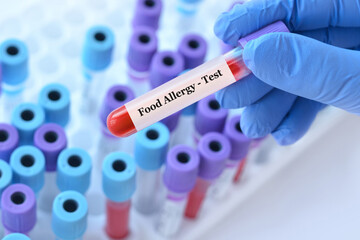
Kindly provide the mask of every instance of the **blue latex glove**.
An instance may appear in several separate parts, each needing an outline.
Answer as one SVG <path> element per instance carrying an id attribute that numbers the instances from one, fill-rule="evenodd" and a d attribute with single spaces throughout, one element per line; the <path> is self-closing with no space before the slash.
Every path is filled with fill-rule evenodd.
<path id="1" fill-rule="evenodd" d="M 277 142 L 283 145 L 292 144 L 304 135 L 310 126 L 318 112 L 328 104 L 335 106 L 356 114 L 360 114 L 360 52 L 346 49 L 350 47 L 354 49 L 360 45 L 360 0 L 255 0 L 242 5 L 235 5 L 232 10 L 221 15 L 216 22 L 214 29 L 216 35 L 226 43 L 236 46 L 238 39 L 263 27 L 278 20 L 282 20 L 293 33 L 271 33 L 249 42 L 244 49 L 244 61 L 248 68 L 252 70 L 253 74 L 222 90 L 217 93 L 217 99 L 224 108 L 235 108 L 246 107 L 242 115 L 241 128 L 246 135 L 253 138 L 263 137 L 271 132 Z"/>

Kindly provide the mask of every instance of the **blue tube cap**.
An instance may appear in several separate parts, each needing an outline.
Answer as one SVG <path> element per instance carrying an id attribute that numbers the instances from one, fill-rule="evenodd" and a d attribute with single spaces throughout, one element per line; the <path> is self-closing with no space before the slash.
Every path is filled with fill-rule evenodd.
<path id="1" fill-rule="evenodd" d="M 3 82 L 9 85 L 17 85 L 23 83 L 27 79 L 28 75 L 28 63 L 29 55 L 28 50 L 26 46 L 22 41 L 15 39 L 9 39 L 5 41 L 0 45 L 0 55 L 2 72 Z"/>
<path id="2" fill-rule="evenodd" d="M 14 176 L 13 177 L 13 183 L 20 183 L 24 184 L 28 186 L 36 193 L 40 191 L 44 184 L 45 159 L 44 155 L 38 148 L 31 146 L 21 146 L 14 151 L 11 156 L 10 161 L 10 165 L 13 171 Z"/>
<path id="3" fill-rule="evenodd" d="M 107 198 L 114 202 L 123 202 L 129 200 L 132 196 L 135 191 L 136 185 L 135 175 L 136 171 L 136 165 L 134 159 L 129 155 L 125 153 L 121 152 L 114 152 L 107 155 L 103 163 L 102 170 L 102 181 L 103 190 Z"/>
<path id="4" fill-rule="evenodd" d="M 19 233 L 12 233 L 10 234 L 5 236 L 2 240 L 31 240 L 30 238 L 23 234 Z"/>
<path id="5" fill-rule="evenodd" d="M 70 108 L 70 94 L 68 89 L 64 85 L 56 83 L 51 83 L 42 88 L 39 98 L 39 103 L 43 108 L 45 112 L 45 121 L 48 123 L 56 123 L 65 128 L 69 120 Z"/>
<path id="6" fill-rule="evenodd" d="M 134 155 L 136 163 L 140 168 L 151 171 L 152 170 L 158 170 L 162 166 L 166 159 L 166 157 L 170 135 L 168 128 L 162 123 L 158 122 L 140 131 L 136 134 L 135 147 L 135 151 Z"/>
<path id="7" fill-rule="evenodd" d="M 85 41 L 82 54 L 82 61 L 84 66 L 90 70 L 97 71 L 103 70 L 109 66 L 112 60 L 112 56 L 115 40 L 114 34 L 113 34 L 112 30 L 105 26 L 94 26 L 88 30 L 86 34 Z"/>
<path id="8" fill-rule="evenodd" d="M 8 163 L 3 160 L 0 159 L 0 174 L 1 172 L 0 181 L 0 197 L 1 197 L 3 190 L 12 182 L 13 174 L 12 170 Z"/>
<path id="9" fill-rule="evenodd" d="M 90 176 L 92 167 L 91 158 L 89 154 L 85 150 L 78 148 L 70 148 L 62 151 L 58 157 L 57 168 L 57 185 L 60 191 L 64 191 L 71 190 L 77 191 L 83 194 L 87 191 L 90 185 Z"/>
<path id="10" fill-rule="evenodd" d="M 45 114 L 43 109 L 39 105 L 31 103 L 22 103 L 17 106 L 12 113 L 12 117 L 11 121 L 13 126 L 16 127 L 19 133 L 19 145 L 33 145 L 33 140 L 34 132 L 44 123 L 45 119 Z"/>
<path id="11" fill-rule="evenodd" d="M 76 239 L 81 238 L 85 231 L 87 227 L 88 203 L 83 195 L 75 191 L 66 191 L 59 194 L 55 199 L 53 203 L 52 216 L 52 229 L 56 236 L 61 239 Z"/>

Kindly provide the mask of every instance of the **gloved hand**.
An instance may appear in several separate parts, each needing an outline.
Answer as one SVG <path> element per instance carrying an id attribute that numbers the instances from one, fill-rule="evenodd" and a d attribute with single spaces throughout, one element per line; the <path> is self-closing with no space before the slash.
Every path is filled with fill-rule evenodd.
<path id="1" fill-rule="evenodd" d="M 288 27 L 292 33 L 271 33 L 249 42 L 244 49 L 244 61 L 253 74 L 222 90 L 217 93 L 217 99 L 224 108 L 235 108 L 246 107 L 242 115 L 241 128 L 246 135 L 253 138 L 259 138 L 271 133 L 278 142 L 283 145 L 292 144 L 304 135 L 310 126 L 318 112 L 327 104 L 335 106 L 356 114 L 360 114 L 360 52 L 345 48 L 355 48 L 360 45 L 360 0 L 255 0 L 241 5 L 235 5 L 232 10 L 221 15 L 216 22 L 214 29 L 216 35 L 226 43 L 236 46 L 238 39 L 278 20 L 282 20 Z"/>

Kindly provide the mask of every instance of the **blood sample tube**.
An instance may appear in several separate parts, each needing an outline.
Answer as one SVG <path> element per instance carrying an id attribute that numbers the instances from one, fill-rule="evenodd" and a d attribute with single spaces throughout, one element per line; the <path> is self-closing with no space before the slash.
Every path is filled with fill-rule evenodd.
<path id="1" fill-rule="evenodd" d="M 44 185 L 45 158 L 43 153 L 37 148 L 33 146 L 26 146 L 22 146 L 18 148 L 12 153 L 10 161 L 10 165 L 12 169 L 13 173 L 13 183 L 19 183 L 24 184 L 30 187 L 34 192 L 36 196 Z"/>
<path id="2" fill-rule="evenodd" d="M 203 64 L 187 73 L 183 74 L 168 82 L 129 102 L 123 106 L 113 111 L 108 117 L 107 124 L 110 131 L 116 136 L 125 137 L 149 126 L 156 122 L 169 116 L 190 105 L 243 78 L 251 73 L 243 61 L 243 46 L 249 41 L 270 32 L 289 32 L 283 22 L 277 22 L 239 40 L 240 46 L 229 52 L 210 61 Z M 167 64 L 172 63 L 166 59 L 164 59 Z"/>
<path id="3" fill-rule="evenodd" d="M 115 37 L 111 29 L 105 26 L 93 26 L 87 31 L 83 48 L 82 55 L 82 61 L 84 69 L 84 75 L 85 79 L 84 86 L 82 90 L 82 100 L 83 104 L 80 108 L 86 113 L 90 113 L 94 112 L 97 108 L 98 102 L 93 98 L 96 96 L 102 95 L 100 83 L 103 85 L 104 78 L 107 76 L 102 75 L 112 62 L 114 45 L 115 43 Z"/>
<path id="4" fill-rule="evenodd" d="M 216 99 L 214 94 L 203 99 L 198 102 L 196 111 L 195 120 L 195 128 L 194 139 L 196 144 L 201 137 L 210 132 L 222 132 L 224 128 L 227 116 L 228 116 L 228 110 L 220 107 L 220 105 Z M 212 124 L 206 124 L 210 122 Z"/>
<path id="5" fill-rule="evenodd" d="M 240 125 L 240 115 L 235 115 L 229 119 L 226 123 L 223 133 L 229 140 L 231 145 L 231 152 L 229 157 L 226 161 L 225 169 L 210 189 L 211 196 L 216 199 L 220 199 L 224 197 L 229 189 L 237 172 L 238 166 L 242 165 L 242 169 L 244 167 L 251 142 L 251 140 L 243 134 Z"/>
<path id="6" fill-rule="evenodd" d="M 45 114 L 43 109 L 39 105 L 30 103 L 22 103 L 15 108 L 13 112 L 11 121 L 13 126 L 18 129 L 19 137 L 19 145 L 33 145 L 33 139 L 35 131 L 44 123 L 45 119 Z"/>
<path id="7" fill-rule="evenodd" d="M 165 237 L 169 237 L 172 236 L 178 232 L 182 222 L 186 201 L 188 194 L 193 188 L 195 185 L 200 161 L 199 154 L 191 147 L 183 145 L 178 145 L 169 150 L 167 156 L 166 165 L 163 177 L 164 184 L 167 190 L 165 202 L 162 205 L 156 227 L 159 234 Z"/>
<path id="8" fill-rule="evenodd" d="M 58 240 L 81 240 L 84 233 L 87 227 L 88 204 L 84 196 L 78 192 L 74 191 L 64 191 L 56 196 L 53 203 L 52 212 L 52 222 L 51 220 L 52 229 Z"/>
<path id="9" fill-rule="evenodd" d="M 25 44 L 21 41 L 17 39 L 9 39 L 0 44 L 0 59 L 2 74 L 2 88 L 4 93 L 3 98 L 4 99 L 2 115 L 4 119 L 2 120 L 10 120 L 5 117 L 11 116 L 11 113 L 16 105 L 20 104 L 23 99 L 23 95 L 22 93 L 25 87 L 25 83 L 27 78 L 29 74 L 28 67 L 28 63 L 29 55 L 28 50 Z"/>
<path id="10" fill-rule="evenodd" d="M 58 124 L 63 127 L 67 126 L 69 121 L 70 109 L 70 94 L 68 89 L 64 85 L 57 83 L 51 83 L 42 88 L 40 92 L 39 99 L 39 105 L 42 106 L 45 112 L 45 122 L 50 123 L 54 123 Z"/>
<path id="11" fill-rule="evenodd" d="M 124 151 L 132 153 L 132 146 L 133 142 L 130 138 L 125 141 L 122 141 L 111 134 L 108 129 L 106 125 L 106 121 L 108 114 L 112 112 L 113 110 L 134 99 L 135 95 L 132 89 L 127 86 L 123 85 L 115 85 L 108 89 L 106 94 L 101 107 L 99 116 L 100 118 L 102 134 L 101 133 L 100 138 L 98 144 L 98 150 L 97 159 L 102 159 L 111 152 L 116 151 Z"/>
<path id="12" fill-rule="evenodd" d="M 57 165 L 57 171 L 56 182 L 58 187 L 61 192 L 72 190 L 76 191 L 84 195 L 88 189 L 90 185 L 90 178 L 92 166 L 91 159 L 90 155 L 84 150 L 80 148 L 69 148 L 63 150 L 60 154 L 58 158 Z"/>
<path id="13" fill-rule="evenodd" d="M 2 239 L 3 240 L 32 240 L 29 237 L 23 234 L 19 233 L 13 233 L 9 234 Z"/>
<path id="14" fill-rule="evenodd" d="M 140 26 L 147 26 L 157 30 L 159 26 L 159 22 L 162 10 L 162 0 L 137 0 L 135 11 L 132 22 L 133 28 L 135 29 Z"/>
<path id="15" fill-rule="evenodd" d="M 134 196 L 134 207 L 141 213 L 146 214 L 150 214 L 157 210 L 159 206 L 161 189 L 161 168 L 166 158 L 170 135 L 169 131 L 165 125 L 161 123 L 155 123 L 155 124 L 141 131 L 136 134 L 135 149 L 134 157 L 137 164 L 137 189 Z"/>
<path id="16" fill-rule="evenodd" d="M 61 126 L 53 123 L 48 123 L 43 125 L 35 132 L 34 139 L 34 145 L 42 151 L 45 157 L 45 183 L 43 188 L 39 195 L 39 206 L 43 211 L 51 212 L 52 203 L 55 197 L 58 193 L 58 189 L 53 186 L 56 186 L 56 175 L 57 163 L 58 157 L 61 151 L 66 148 L 67 144 L 67 140 L 65 132 Z"/>
<path id="17" fill-rule="evenodd" d="M 139 26 L 133 30 L 127 54 L 128 70 L 128 74 L 131 80 L 143 80 L 148 79 L 149 75 L 150 65 L 153 57 L 157 50 L 158 46 L 158 41 L 155 30 L 149 27 L 143 26 Z"/>
<path id="18" fill-rule="evenodd" d="M 17 147 L 19 143 L 19 135 L 17 129 L 13 126 L 9 124 L 4 123 L 0 123 L 0 159 L 5 160 L 3 161 L 9 162 L 11 154 Z"/>
<path id="19" fill-rule="evenodd" d="M 198 145 L 198 150 L 200 157 L 200 161 L 199 172 L 195 187 L 190 193 L 188 199 L 185 211 L 185 216 L 192 219 L 196 218 L 206 197 L 207 191 L 210 186 L 221 174 L 225 166 L 226 159 L 229 157 L 231 149 L 231 145 L 228 139 L 222 134 L 215 132 L 210 132 L 203 136 Z"/>
<path id="20" fill-rule="evenodd" d="M 131 198 L 135 191 L 136 185 L 136 165 L 133 158 L 128 154 L 120 152 L 113 152 L 106 157 L 103 163 L 102 172 L 102 176 L 103 191 L 107 198 L 106 205 L 106 222 L 105 231 L 110 238 L 125 238 L 129 233 L 129 214 L 131 203 Z"/>
<path id="21" fill-rule="evenodd" d="M 3 193 L 1 198 L 2 216 L 2 222 L 5 229 L 5 234 L 8 234 L 16 232 L 26 234 L 26 235 L 32 230 L 36 223 L 37 216 L 36 215 L 36 198 L 34 193 L 31 188 L 23 184 L 14 184 L 6 188 Z"/>

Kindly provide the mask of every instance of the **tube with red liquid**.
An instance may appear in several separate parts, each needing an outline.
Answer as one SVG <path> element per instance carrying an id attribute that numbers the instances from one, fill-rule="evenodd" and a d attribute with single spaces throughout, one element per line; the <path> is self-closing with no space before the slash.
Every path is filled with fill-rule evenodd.
<path id="1" fill-rule="evenodd" d="M 125 238 L 129 232 L 129 214 L 131 203 L 131 198 L 135 191 L 135 181 L 136 166 L 135 162 L 131 156 L 125 153 L 119 152 L 113 152 L 106 157 L 103 163 L 102 172 L 103 173 L 102 180 L 103 190 L 107 198 L 106 207 L 106 221 L 105 230 L 108 236 L 115 239 Z"/>
<path id="2" fill-rule="evenodd" d="M 110 113 L 107 119 L 107 126 L 111 133 L 120 137 L 125 137 L 145 128 L 172 114 L 233 83 L 249 75 L 251 72 L 246 66 L 243 61 L 243 48 L 248 41 L 255 39 L 267 33 L 274 32 L 289 32 L 284 23 L 279 21 L 268 26 L 239 40 L 240 46 L 229 52 L 201 65 L 193 70 L 181 75 L 170 81 L 129 102 Z"/>
<path id="3" fill-rule="evenodd" d="M 210 186 L 221 174 L 225 166 L 226 160 L 229 157 L 231 149 L 231 145 L 228 139 L 222 134 L 215 132 L 211 132 L 204 135 L 204 137 L 200 141 L 198 145 L 198 150 L 200 157 L 200 163 L 198 176 L 196 184 L 194 188 L 190 193 L 188 199 L 185 211 L 185 216 L 192 219 L 196 218 L 203 203 L 206 197 L 207 191 Z"/>

